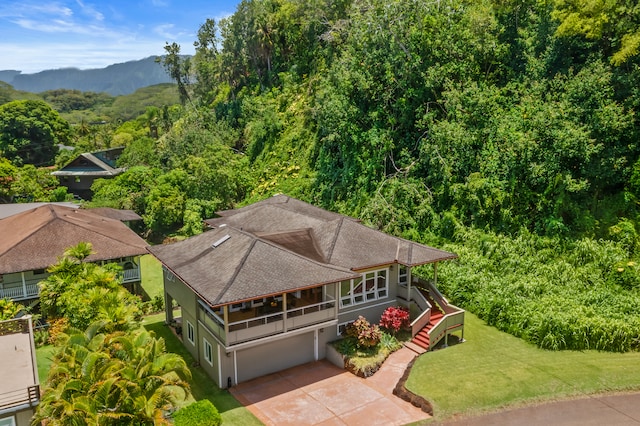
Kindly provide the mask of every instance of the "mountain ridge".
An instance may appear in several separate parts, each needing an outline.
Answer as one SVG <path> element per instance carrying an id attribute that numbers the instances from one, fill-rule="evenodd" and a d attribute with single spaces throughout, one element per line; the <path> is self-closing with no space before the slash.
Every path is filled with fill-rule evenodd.
<path id="1" fill-rule="evenodd" d="M 105 92 L 114 96 L 129 94 L 140 88 L 163 83 L 173 82 L 162 65 L 156 61 L 155 55 L 146 58 L 109 65 L 103 68 L 81 70 L 75 67 L 46 70 L 31 74 L 24 74 L 16 70 L 0 70 L 0 80 L 12 85 L 15 89 L 35 93 L 59 89 L 71 89 L 101 93 Z"/>

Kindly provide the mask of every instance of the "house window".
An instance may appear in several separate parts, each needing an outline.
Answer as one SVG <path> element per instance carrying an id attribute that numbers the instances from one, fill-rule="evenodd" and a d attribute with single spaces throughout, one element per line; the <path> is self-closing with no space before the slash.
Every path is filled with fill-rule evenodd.
<path id="1" fill-rule="evenodd" d="M 212 346 L 211 345 L 206 339 L 207 338 L 203 338 L 203 343 L 204 349 L 203 347 L 204 353 L 204 357 L 207 362 L 212 366 L 213 366 Z"/>
<path id="2" fill-rule="evenodd" d="M 15 417 L 16 416 L 13 416 L 1 419 L 0 420 L 0 426 L 16 426 Z"/>
<path id="3" fill-rule="evenodd" d="M 408 269 L 407 267 L 403 265 L 399 265 L 398 270 L 398 283 L 401 285 L 406 285 L 408 282 Z"/>
<path id="4" fill-rule="evenodd" d="M 341 307 L 354 305 L 388 297 L 388 269 L 382 269 L 365 273 L 361 278 L 341 282 L 340 299 Z"/>
<path id="5" fill-rule="evenodd" d="M 263 306 L 266 301 L 265 297 L 261 299 L 256 299 L 251 301 L 251 307 L 259 307 Z"/>
<path id="6" fill-rule="evenodd" d="M 33 275 L 41 275 L 45 274 L 45 269 L 37 269 L 33 271 Z"/>
<path id="7" fill-rule="evenodd" d="M 239 303 L 231 304 L 229 307 L 229 312 L 236 312 L 242 310 L 244 306 L 244 303 L 243 302 Z"/>
<path id="8" fill-rule="evenodd" d="M 195 345 L 195 331 L 193 326 L 188 320 L 186 321 L 187 325 L 187 338 L 189 342 L 193 345 Z"/>
<path id="9" fill-rule="evenodd" d="M 339 323 L 337 326 L 337 331 L 339 336 L 343 334 L 349 324 L 353 323 L 353 321 L 349 321 L 347 322 Z"/>

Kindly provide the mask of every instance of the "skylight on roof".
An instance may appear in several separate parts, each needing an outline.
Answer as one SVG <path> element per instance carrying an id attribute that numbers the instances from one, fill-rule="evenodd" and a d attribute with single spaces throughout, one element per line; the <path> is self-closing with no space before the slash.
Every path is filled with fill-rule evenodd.
<path id="1" fill-rule="evenodd" d="M 213 243 L 211 247 L 216 248 L 222 244 L 230 238 L 230 235 L 227 234 L 218 240 Z"/>

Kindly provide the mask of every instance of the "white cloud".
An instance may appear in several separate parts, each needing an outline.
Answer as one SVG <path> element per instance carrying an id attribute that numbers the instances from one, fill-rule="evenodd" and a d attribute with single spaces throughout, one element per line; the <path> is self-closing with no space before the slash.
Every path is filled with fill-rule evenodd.
<path id="1" fill-rule="evenodd" d="M 0 17 L 31 17 L 35 15 L 45 15 L 71 17 L 73 13 L 72 9 L 56 2 L 44 3 L 46 4 L 38 3 L 33 3 L 17 2 L 15 3 L 6 3 L 0 6 Z"/>
<path id="2" fill-rule="evenodd" d="M 153 27 L 153 33 L 154 33 L 163 38 L 169 40 L 177 40 L 184 36 L 188 34 L 187 32 L 178 30 L 179 31 L 171 31 L 175 29 L 175 24 L 161 24 Z"/>
<path id="3" fill-rule="evenodd" d="M 80 7 L 83 14 L 92 18 L 98 21 L 102 21 L 104 20 L 104 16 L 101 12 L 97 11 L 94 7 L 90 5 L 86 5 L 80 0 L 76 0 L 77 3 Z"/>

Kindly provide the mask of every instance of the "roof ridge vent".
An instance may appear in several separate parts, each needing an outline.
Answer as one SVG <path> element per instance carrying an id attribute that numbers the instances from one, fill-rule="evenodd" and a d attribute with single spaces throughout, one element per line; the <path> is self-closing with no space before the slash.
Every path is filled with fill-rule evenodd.
<path id="1" fill-rule="evenodd" d="M 228 234 L 226 234 L 226 235 L 219 239 L 213 243 L 212 244 L 212 248 L 216 248 L 222 244 L 229 239 L 230 239 L 230 235 Z"/>

